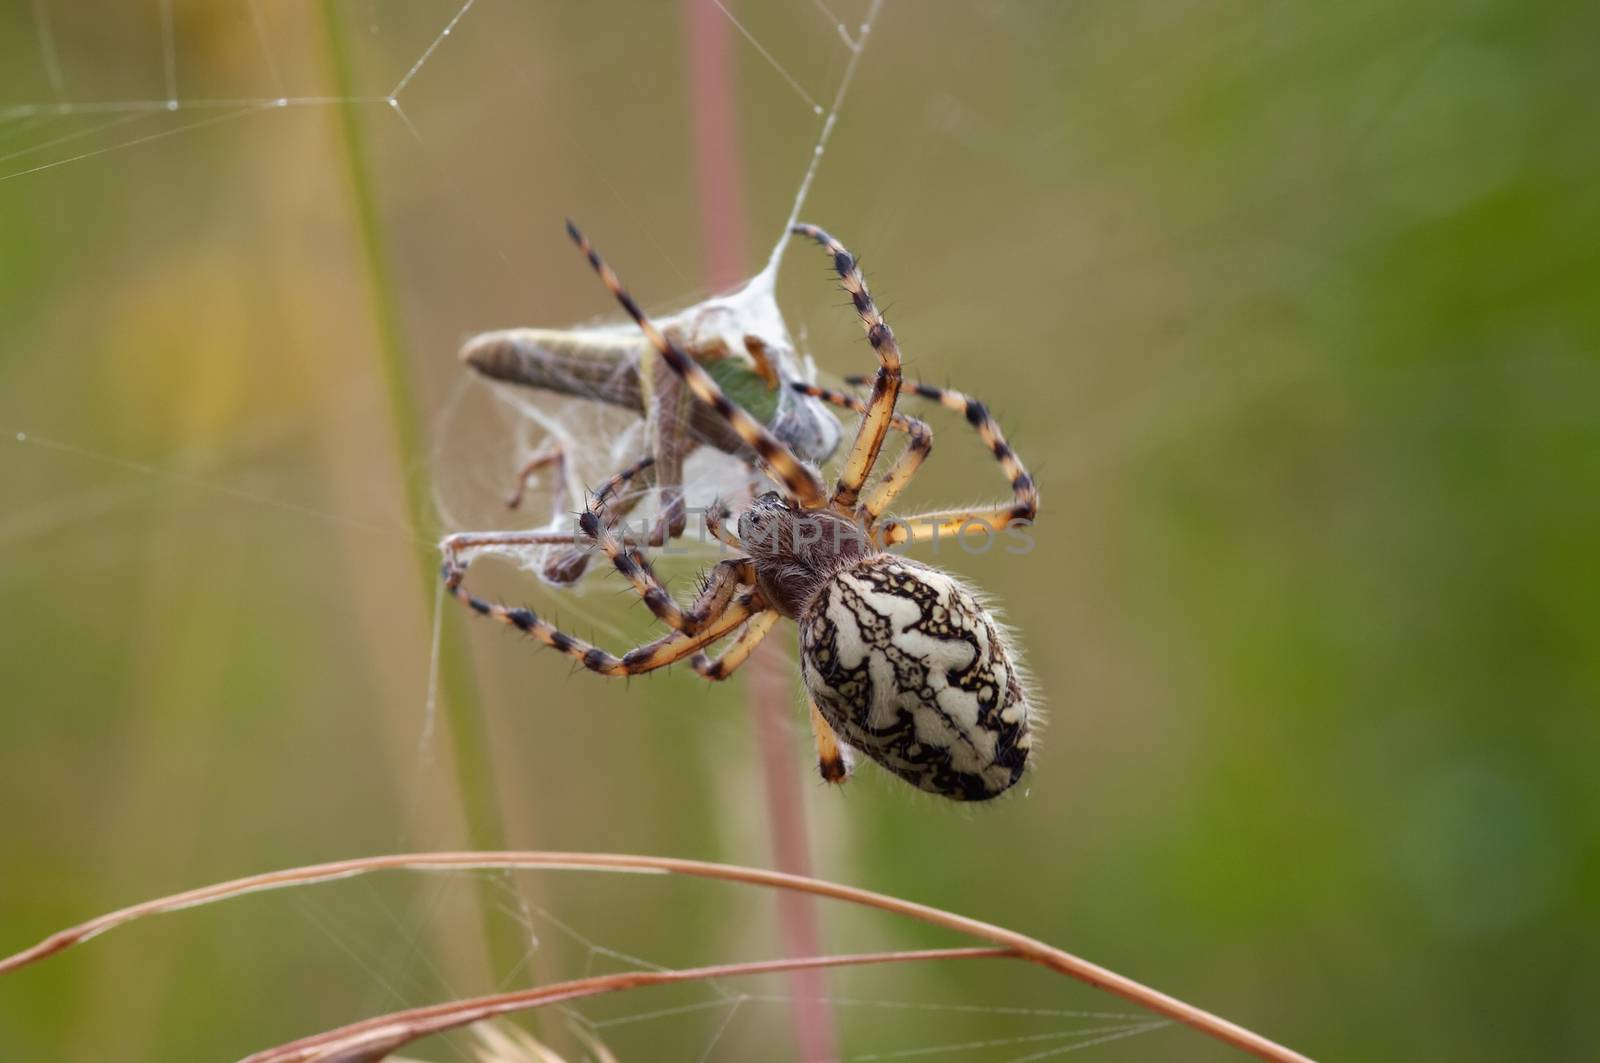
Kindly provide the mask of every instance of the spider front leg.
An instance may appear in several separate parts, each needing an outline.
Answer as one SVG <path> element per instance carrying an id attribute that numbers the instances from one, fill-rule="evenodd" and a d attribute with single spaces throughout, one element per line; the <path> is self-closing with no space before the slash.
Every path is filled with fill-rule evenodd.
<path id="1" fill-rule="evenodd" d="M 687 612 L 682 610 L 656 576 L 646 560 L 635 551 L 629 550 L 604 525 L 593 508 L 581 515 L 579 523 L 582 531 L 596 541 L 656 617 L 678 632 L 693 634 L 716 613 L 740 585 L 750 585 L 755 583 L 754 563 L 748 558 L 726 559 L 713 567 L 705 587 Z"/>
<path id="2" fill-rule="evenodd" d="M 695 671 L 708 680 L 719 681 L 729 678 L 750 656 L 780 618 L 776 611 L 768 611 L 750 619 L 730 647 L 714 659 L 703 652 L 692 658 L 691 664 Z"/>
<path id="3" fill-rule="evenodd" d="M 674 372 L 681 377 L 695 398 L 713 410 L 755 454 L 762 467 L 783 489 L 790 499 L 807 508 L 819 507 L 826 501 L 823 486 L 816 472 L 799 459 L 791 449 L 778 439 L 758 420 L 731 400 L 705 370 L 672 338 L 664 334 L 646 315 L 581 232 L 569 221 L 567 225 L 569 235 L 584 254 L 597 274 Z"/>
<path id="4" fill-rule="evenodd" d="M 682 535 L 688 525 L 683 482 L 683 463 L 702 441 L 694 436 L 692 428 L 697 400 L 683 376 L 678 375 L 662 353 L 651 349 L 641 358 L 639 374 L 641 391 L 651 433 L 660 511 L 650 539 L 663 541 Z M 743 339 L 758 376 L 774 390 L 780 385 L 777 369 L 762 339 L 751 334 Z M 698 347 L 682 346 L 696 364 L 731 357 L 732 351 L 721 340 Z M 669 330 L 672 342 L 682 344 L 680 333 Z"/>
<path id="5" fill-rule="evenodd" d="M 657 463 L 654 455 L 647 455 L 614 475 L 593 494 L 595 503 L 604 503 L 602 518 L 607 529 L 613 529 L 626 518 L 644 497 L 643 487 L 649 483 L 648 474 Z M 567 586 L 577 582 L 587 569 L 592 554 L 586 549 L 571 549 L 549 558 L 541 568 L 542 577 L 556 585 Z M 645 541 L 646 546 L 660 547 L 671 537 L 682 532 L 680 527 L 675 533 L 665 523 L 658 521 Z M 641 489 L 621 493 L 637 478 L 641 480 Z M 564 463 L 559 446 L 555 448 L 555 460 Z M 591 539 L 574 539 L 578 543 L 588 543 Z"/>
<path id="6" fill-rule="evenodd" d="M 919 515 L 885 530 L 885 546 L 905 542 L 930 541 L 960 533 L 965 526 L 976 523 L 994 532 L 1014 523 L 1033 521 L 1037 516 L 1039 501 L 1038 489 L 1031 476 L 1007 442 L 1000 427 L 983 403 L 958 391 L 917 383 L 909 388 L 919 397 L 935 401 L 946 408 L 961 414 L 974 429 L 1000 465 L 1013 491 L 1012 504 L 990 508 Z M 846 382 L 855 385 L 864 384 L 866 377 L 848 377 Z"/>
<path id="7" fill-rule="evenodd" d="M 641 552 L 618 538 L 602 513 L 609 498 L 638 471 L 648 466 L 653 459 L 647 458 L 613 477 L 592 496 L 590 505 L 578 520 L 582 538 L 561 533 L 529 532 L 461 533 L 447 537 L 443 542 L 445 580 L 453 592 L 458 589 L 468 565 L 460 557 L 467 550 L 492 546 L 553 545 L 587 542 L 598 544 L 657 617 L 680 633 L 692 634 L 721 612 L 740 586 L 755 584 L 753 563 L 746 557 L 719 562 L 708 577 L 704 589 L 685 612 L 661 584 Z M 659 524 L 655 534 L 665 534 Z"/>
<path id="8" fill-rule="evenodd" d="M 879 366 L 857 435 L 841 471 L 830 502 L 837 509 L 848 514 L 855 507 L 859 494 L 874 466 L 891 425 L 902 380 L 902 357 L 894 334 L 875 305 L 854 256 L 828 233 L 814 225 L 798 224 L 791 230 L 796 234 L 811 238 L 829 252 L 844 289 L 850 295 L 868 339 L 879 360 Z"/>
<path id="9" fill-rule="evenodd" d="M 615 476 L 594 495 L 596 500 L 610 503 L 600 512 L 605 528 L 614 529 L 641 501 L 645 492 L 617 493 L 635 477 L 648 471 L 657 491 L 659 510 L 645 543 L 655 548 L 683 534 L 688 523 L 683 490 L 683 462 L 698 443 L 685 431 L 693 399 L 679 377 L 664 366 L 654 351 L 644 354 L 639 376 L 651 439 L 651 453 Z M 546 579 L 561 586 L 577 582 L 590 562 L 587 552 L 574 550 L 559 554 L 548 561 L 542 571 Z M 549 463 L 563 460 L 558 446 L 535 457 L 524 469 L 520 481 L 525 484 L 527 475 Z"/>
<path id="10" fill-rule="evenodd" d="M 890 423 L 894 430 L 906 433 L 910 437 L 907 446 L 859 508 L 869 528 L 909 482 L 931 452 L 933 441 L 932 429 L 919 419 L 895 412 Z M 790 387 L 798 392 L 841 407 L 865 413 L 868 405 L 856 397 L 802 382 L 793 382 Z"/>

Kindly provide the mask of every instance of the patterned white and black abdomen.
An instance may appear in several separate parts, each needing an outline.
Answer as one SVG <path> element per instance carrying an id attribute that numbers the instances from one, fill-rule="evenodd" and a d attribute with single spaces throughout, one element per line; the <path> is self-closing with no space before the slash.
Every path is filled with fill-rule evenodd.
<path id="1" fill-rule="evenodd" d="M 830 579 L 800 619 L 802 677 L 820 712 L 841 739 L 918 788 L 958 800 L 987 800 L 1009 789 L 1023 774 L 1031 744 L 1028 695 L 1005 642 L 1004 632 L 968 590 L 945 573 L 888 553 L 863 559 Z"/>

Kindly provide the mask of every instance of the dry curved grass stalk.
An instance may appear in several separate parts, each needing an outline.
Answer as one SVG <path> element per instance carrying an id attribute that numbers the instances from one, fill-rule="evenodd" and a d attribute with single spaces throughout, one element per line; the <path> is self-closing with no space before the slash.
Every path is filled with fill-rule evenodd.
<path id="1" fill-rule="evenodd" d="M 995 947 L 909 951 L 785 959 L 708 966 L 670 971 L 637 971 L 597 976 L 528 989 L 415 1008 L 374 1017 L 307 1037 L 248 1056 L 242 1063 L 369 1063 L 422 1038 L 510 1013 L 633 988 L 751 975 L 939 959 L 1015 958 L 1015 950 Z"/>
<path id="2" fill-rule="evenodd" d="M 471 1030 L 476 1042 L 469 1047 L 467 1058 L 477 1063 L 568 1063 L 567 1059 L 525 1030 L 500 1020 L 488 1020 L 473 1024 Z M 593 1063 L 621 1063 L 600 1038 L 580 1025 L 572 1025 L 568 1029 L 581 1043 L 587 1054 L 585 1058 Z M 428 1063 L 426 1061 L 397 1056 L 389 1056 L 391 1063 Z"/>
<path id="3" fill-rule="evenodd" d="M 639 972 L 536 988 L 511 995 L 527 998 L 520 1006 L 529 1007 L 666 980 L 679 981 L 770 971 L 871 962 L 984 956 L 1008 956 L 1028 960 L 1120 997 L 1160 1015 L 1180 1022 L 1259 1058 L 1284 1063 L 1310 1063 L 1308 1058 L 1237 1024 L 1040 941 L 1008 929 L 907 900 L 818 879 L 753 868 L 683 859 L 625 854 L 566 852 L 509 851 L 416 853 L 357 858 L 258 874 L 200 888 L 129 906 L 51 935 L 30 948 L 0 960 L 0 975 L 17 970 L 133 920 L 210 903 L 255 892 L 347 878 L 380 870 L 559 869 L 682 875 L 806 893 L 898 914 L 986 941 L 999 948 L 807 958 L 669 972 Z M 386 1048 L 364 1051 L 351 1045 L 352 1053 L 258 1057 L 264 1059 L 364 1060 L 378 1058 L 404 1041 L 394 1041 Z M 447 1005 L 416 1010 L 417 1014 L 434 1012 Z M 594 985 L 620 979 L 626 984 Z"/>

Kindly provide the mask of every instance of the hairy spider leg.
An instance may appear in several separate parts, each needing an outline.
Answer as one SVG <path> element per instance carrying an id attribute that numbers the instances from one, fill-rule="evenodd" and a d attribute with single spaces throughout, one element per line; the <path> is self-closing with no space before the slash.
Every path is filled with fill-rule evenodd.
<path id="1" fill-rule="evenodd" d="M 755 584 L 754 562 L 747 558 L 725 560 L 714 567 L 701 592 L 689 610 L 683 610 L 661 584 L 642 553 L 619 539 L 601 516 L 610 497 L 654 460 L 648 457 L 613 476 L 592 495 L 589 507 L 578 519 L 582 538 L 558 533 L 539 532 L 464 534 L 451 535 L 444 542 L 444 578 L 452 591 L 458 591 L 468 565 L 459 560 L 462 550 L 491 545 L 538 545 L 583 542 L 597 543 L 657 617 L 681 634 L 693 634 L 721 613 L 742 585 Z M 472 605 L 474 600 L 467 596 L 462 599 Z"/>
<path id="2" fill-rule="evenodd" d="M 910 437 L 906 447 L 860 506 L 858 511 L 869 529 L 891 502 L 907 485 L 931 452 L 933 441 L 933 430 L 922 420 L 896 412 L 890 422 L 892 429 L 905 433 Z M 802 382 L 791 382 L 793 390 L 837 406 L 865 413 L 868 404 L 857 397 Z"/>
<path id="3" fill-rule="evenodd" d="M 754 616 L 747 621 L 735 640 L 721 655 L 713 658 L 702 652 L 691 659 L 691 665 L 697 673 L 709 680 L 718 681 L 727 679 L 746 661 L 780 618 L 776 611 L 769 610 Z"/>
<path id="4" fill-rule="evenodd" d="M 703 442 L 686 431 L 693 413 L 684 407 L 697 401 L 682 377 L 666 368 L 655 372 L 650 362 L 641 362 L 639 372 L 651 437 L 651 454 L 622 474 L 625 483 L 634 474 L 653 466 L 651 479 L 659 491 L 659 514 L 646 542 L 655 548 L 682 535 L 688 526 L 683 483 L 684 459 Z M 591 556 L 587 551 L 568 550 L 552 558 L 542 570 L 546 579 L 559 584 L 571 584 L 583 575 Z M 763 339 L 749 334 L 743 340 L 759 375 L 773 390 L 780 386 L 780 376 Z M 601 515 L 607 527 L 612 528 L 638 505 L 644 493 L 637 492 L 617 498 Z M 535 457 L 523 471 L 519 481 L 525 485 L 527 475 L 553 460 L 561 461 L 562 455 L 558 446 Z M 697 364 L 714 353 L 723 358 L 732 353 L 723 343 L 716 351 L 685 348 Z M 652 348 L 645 357 L 665 367 L 665 358 Z M 515 499 L 520 500 L 523 491 L 520 485 Z M 722 539 L 714 528 L 710 531 L 714 538 Z"/>
<path id="5" fill-rule="evenodd" d="M 657 459 L 653 454 L 645 456 L 614 475 L 594 493 L 594 500 L 605 503 L 601 512 L 603 522 L 608 529 L 614 529 L 646 496 L 649 484 L 658 478 L 654 475 Z M 592 557 L 587 549 L 573 548 L 550 557 L 541 568 L 544 578 L 559 585 L 570 585 L 582 577 Z M 681 532 L 681 528 L 675 532 L 664 522 L 658 520 L 645 541 L 646 546 L 658 547 Z M 623 487 L 632 485 L 635 478 L 639 478 L 639 489 L 622 494 Z M 575 539 L 575 544 L 587 544 L 589 539 Z"/>
<path id="6" fill-rule="evenodd" d="M 730 601 L 715 619 L 693 635 L 673 631 L 659 639 L 632 649 L 618 657 L 594 645 L 561 631 L 528 608 L 511 608 L 474 597 L 461 584 L 462 570 L 452 570 L 447 562 L 443 570 L 447 589 L 467 606 L 480 614 L 502 622 L 571 657 L 592 671 L 609 676 L 632 676 L 665 667 L 693 654 L 726 636 L 757 614 L 767 611 L 767 605 L 755 589 L 746 590 Z"/>
<path id="7" fill-rule="evenodd" d="M 617 277 L 575 225 L 569 221 L 566 226 L 570 236 L 584 254 L 602 281 L 669 365 L 684 381 L 699 400 L 712 408 L 755 453 L 762 466 L 795 502 L 806 508 L 817 508 L 825 503 L 825 490 L 820 478 L 758 420 L 728 398 L 717 383 L 672 339 L 664 334 L 645 314 Z"/>
<path id="8" fill-rule="evenodd" d="M 860 492 L 876 462 L 892 420 L 902 379 L 902 357 L 894 334 L 875 305 L 855 257 L 830 234 L 816 226 L 802 223 L 791 228 L 794 233 L 814 240 L 830 254 L 844 290 L 849 294 L 879 363 L 869 400 L 854 441 L 842 467 L 830 501 L 836 509 L 848 513 L 854 509 Z"/>
<path id="9" fill-rule="evenodd" d="M 747 621 L 736 639 L 720 656 L 713 658 L 702 652 L 692 658 L 691 663 L 696 672 L 708 680 L 718 681 L 727 679 L 746 661 L 780 618 L 776 611 L 769 610 L 754 616 Z M 824 782 L 841 784 L 847 781 L 850 771 L 849 760 L 834 731 L 808 696 L 809 717 L 818 759 L 818 771 Z"/>
<path id="10" fill-rule="evenodd" d="M 580 529 L 597 542 L 616 568 L 629 582 L 655 616 L 676 631 L 691 635 L 722 610 L 740 585 L 753 585 L 755 581 L 754 562 L 748 558 L 729 559 L 717 563 L 713 568 L 696 606 L 685 613 L 661 583 L 642 556 L 627 549 L 603 524 L 593 508 L 580 517 Z"/>
<path id="11" fill-rule="evenodd" d="M 850 760 L 832 728 L 821 714 L 814 701 L 808 693 L 807 698 L 812 732 L 817 753 L 819 774 L 826 783 L 841 784 L 847 781 L 851 768 Z"/>
<path id="12" fill-rule="evenodd" d="M 959 533 L 964 526 L 975 522 L 996 531 L 1013 523 L 1033 521 L 1037 516 L 1039 496 L 1036 484 L 1006 440 L 1000 427 L 983 403 L 958 391 L 917 383 L 907 388 L 918 397 L 930 400 L 964 416 L 999 463 L 1014 493 L 1010 506 L 919 515 L 886 530 L 885 544 L 926 541 Z M 846 383 L 856 387 L 865 384 L 867 377 L 846 377 Z"/>

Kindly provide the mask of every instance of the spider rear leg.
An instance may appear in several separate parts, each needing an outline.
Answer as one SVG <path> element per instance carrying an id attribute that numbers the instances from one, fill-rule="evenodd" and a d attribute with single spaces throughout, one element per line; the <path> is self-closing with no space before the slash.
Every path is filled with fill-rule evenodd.
<path id="1" fill-rule="evenodd" d="M 755 649 L 781 617 L 776 611 L 770 610 L 751 617 L 730 647 L 715 659 L 701 652 L 690 661 L 697 673 L 709 680 L 720 681 L 729 678 L 738 667 L 747 661 Z M 809 715 L 818 761 L 818 773 L 826 783 L 841 784 L 847 780 L 853 766 L 850 751 L 844 746 L 808 696 Z"/>
<path id="2" fill-rule="evenodd" d="M 818 770 L 823 781 L 832 784 L 841 784 L 847 781 L 853 767 L 853 758 L 848 748 L 840 742 L 832 728 L 822 716 L 813 699 L 808 695 L 809 716 L 818 758 Z"/>

